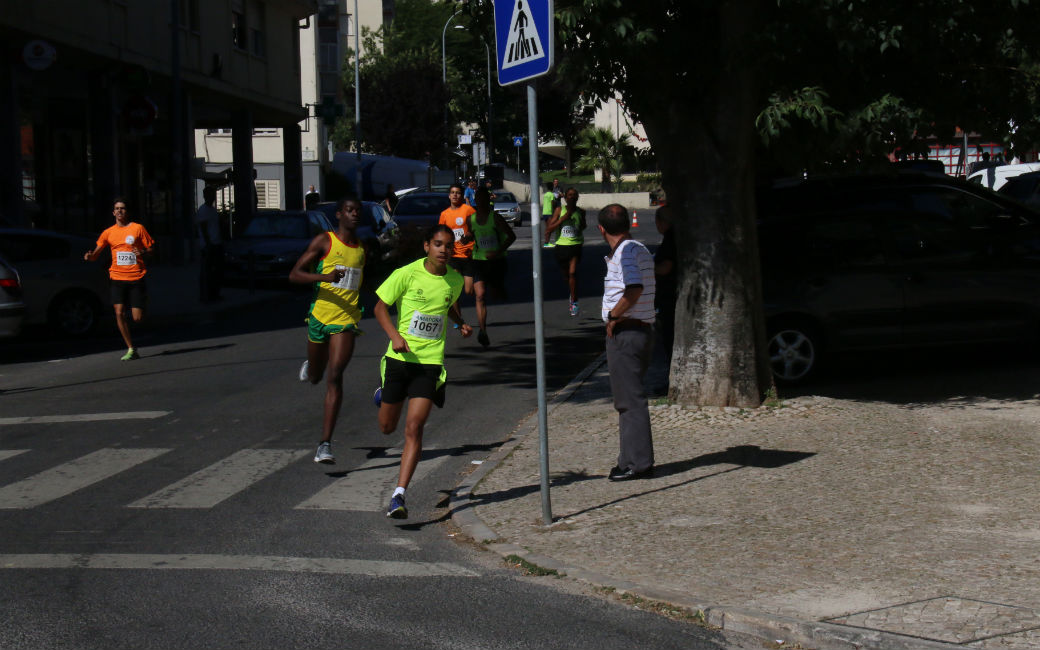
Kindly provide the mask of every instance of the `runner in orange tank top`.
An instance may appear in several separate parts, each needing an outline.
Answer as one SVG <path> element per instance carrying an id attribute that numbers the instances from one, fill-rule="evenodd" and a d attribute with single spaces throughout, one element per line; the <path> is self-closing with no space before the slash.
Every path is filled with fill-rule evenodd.
<path id="1" fill-rule="evenodd" d="M 132 342 L 126 307 L 129 306 L 133 321 L 139 323 L 143 320 L 147 297 L 145 278 L 147 271 L 145 261 L 150 256 L 154 242 L 144 226 L 130 221 L 127 204 L 123 198 L 116 198 L 113 204 L 114 225 L 102 232 L 93 251 L 87 251 L 84 255 L 85 261 L 95 261 L 105 247 L 110 247 L 112 260 L 109 272 L 111 283 L 111 294 L 118 329 L 129 351 L 120 360 L 127 361 L 138 359 L 139 355 Z"/>

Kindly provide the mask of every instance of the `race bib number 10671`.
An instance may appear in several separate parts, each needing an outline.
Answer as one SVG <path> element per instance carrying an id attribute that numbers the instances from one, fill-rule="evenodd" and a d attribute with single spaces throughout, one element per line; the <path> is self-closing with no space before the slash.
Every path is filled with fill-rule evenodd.
<path id="1" fill-rule="evenodd" d="M 414 310 L 407 333 L 418 338 L 433 340 L 439 339 L 443 330 L 444 319 L 444 315 L 431 315 L 422 313 Z"/>

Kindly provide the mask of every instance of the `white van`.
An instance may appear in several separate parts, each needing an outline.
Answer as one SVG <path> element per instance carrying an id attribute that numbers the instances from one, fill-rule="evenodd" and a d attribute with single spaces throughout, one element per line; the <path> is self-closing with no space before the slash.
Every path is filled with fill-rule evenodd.
<path id="1" fill-rule="evenodd" d="M 1011 178 L 1027 172 L 1040 171 L 1040 163 L 1023 163 L 1019 164 L 1010 164 L 991 167 L 979 170 L 969 175 L 966 179 L 970 182 L 981 185 L 995 191 L 1001 187 Z"/>

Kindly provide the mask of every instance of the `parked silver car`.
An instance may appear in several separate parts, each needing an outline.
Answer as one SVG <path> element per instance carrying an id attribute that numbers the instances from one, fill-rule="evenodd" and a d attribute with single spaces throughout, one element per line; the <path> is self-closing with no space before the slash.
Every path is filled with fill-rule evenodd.
<path id="1" fill-rule="evenodd" d="M 25 312 L 18 272 L 0 256 L 0 338 L 17 336 L 21 329 Z"/>
<path id="2" fill-rule="evenodd" d="M 510 192 L 503 190 L 495 190 L 494 208 L 495 212 L 501 215 L 507 223 L 513 226 L 520 226 L 522 222 L 522 210 L 515 195 Z"/>
<path id="3" fill-rule="evenodd" d="M 18 270 L 24 295 L 26 324 L 48 324 L 63 335 L 78 336 L 91 332 L 106 313 L 104 307 L 108 302 L 109 284 L 107 270 L 109 263 L 107 254 L 91 264 L 83 261 L 83 252 L 95 249 L 95 241 L 86 237 L 45 230 L 31 229 L 0 229 L 0 254 Z"/>

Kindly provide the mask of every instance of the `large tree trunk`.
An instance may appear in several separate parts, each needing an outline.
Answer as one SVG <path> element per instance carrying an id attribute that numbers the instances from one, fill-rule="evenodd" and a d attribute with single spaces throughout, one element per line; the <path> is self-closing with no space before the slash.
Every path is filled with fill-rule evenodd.
<path id="1" fill-rule="evenodd" d="M 674 206 L 679 276 L 673 356 L 670 371 L 670 397 L 682 404 L 757 407 L 772 381 L 765 343 L 754 199 L 754 81 L 751 67 L 741 60 L 742 48 L 752 39 L 754 3 L 747 0 L 730 0 L 719 9 L 719 71 L 693 105 L 679 101 L 667 102 L 667 93 L 653 99 L 657 104 L 640 111 L 660 164 L 669 204 Z"/>

